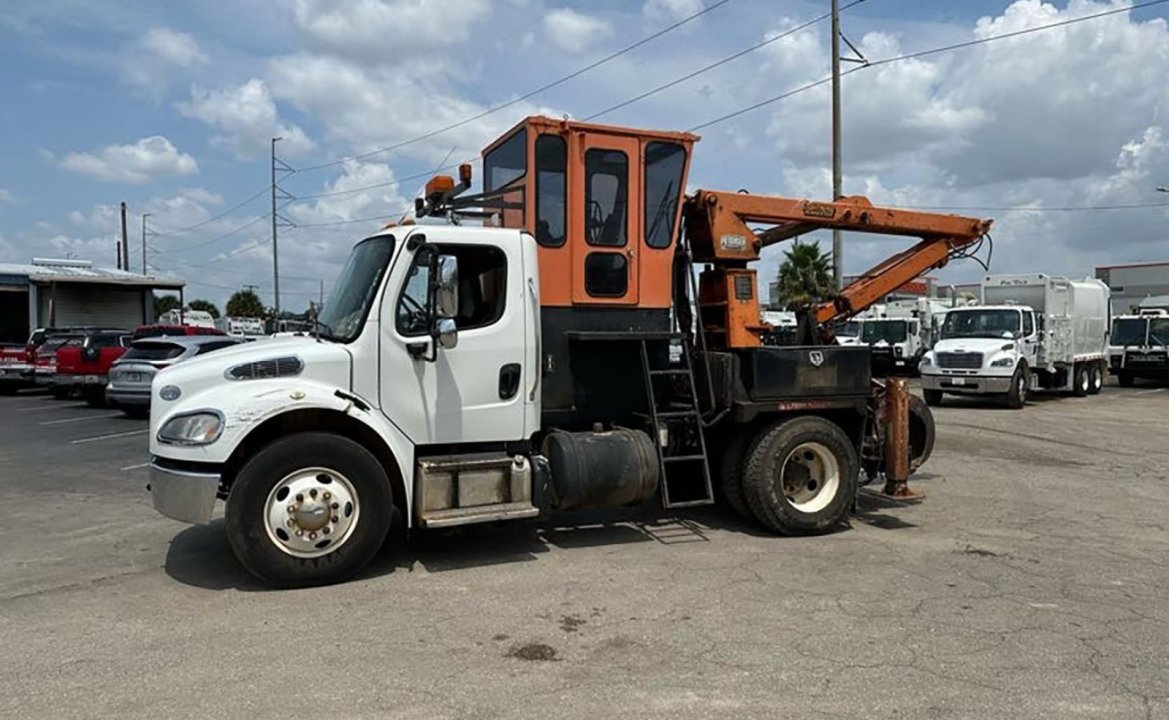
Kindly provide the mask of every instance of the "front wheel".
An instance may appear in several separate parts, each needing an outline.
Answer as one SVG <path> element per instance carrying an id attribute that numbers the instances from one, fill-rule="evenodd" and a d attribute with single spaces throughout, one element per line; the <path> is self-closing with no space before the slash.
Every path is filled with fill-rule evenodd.
<path id="1" fill-rule="evenodd" d="M 857 452 L 848 436 L 835 424 L 819 417 L 805 416 L 780 422 L 762 430 L 748 451 L 743 473 L 743 491 L 749 507 L 758 520 L 770 529 L 783 534 L 806 534 L 827 532 L 843 523 L 856 495 L 859 470 Z"/>
<path id="2" fill-rule="evenodd" d="M 1117 374 L 1118 384 L 1122 387 L 1134 387 L 1134 378 L 1132 374 L 1125 372 L 1121 372 Z"/>
<path id="3" fill-rule="evenodd" d="M 344 437 L 328 433 L 308 432 L 288 436 L 266 446 L 246 463 L 236 477 L 229 494 L 226 511 L 227 536 L 236 557 L 246 569 L 274 587 L 299 587 L 334 583 L 348 579 L 362 569 L 378 551 L 389 531 L 393 505 L 388 477 L 378 460 L 364 447 Z"/>
<path id="4" fill-rule="evenodd" d="M 1009 408 L 1014 409 L 1020 409 L 1024 407 L 1027 399 L 1029 378 L 1025 366 L 1020 366 L 1016 370 L 1011 380 L 1011 386 L 1006 397 L 1006 403 Z"/>
<path id="5" fill-rule="evenodd" d="M 942 405 L 944 395 L 943 391 L 934 389 L 923 389 L 923 397 L 927 405 L 933 407 L 938 407 Z"/>
<path id="6" fill-rule="evenodd" d="M 1095 395 L 1101 392 L 1104 382 L 1104 372 L 1101 364 L 1094 364 L 1090 367 L 1089 374 L 1089 383 L 1088 394 Z"/>

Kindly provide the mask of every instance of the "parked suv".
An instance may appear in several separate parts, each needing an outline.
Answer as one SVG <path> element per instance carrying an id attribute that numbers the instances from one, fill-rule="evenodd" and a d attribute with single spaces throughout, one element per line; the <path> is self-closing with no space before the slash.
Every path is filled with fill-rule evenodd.
<path id="1" fill-rule="evenodd" d="M 221 335 L 192 335 L 151 338 L 134 341 L 129 348 L 110 368 L 106 396 L 107 402 L 121 409 L 130 417 L 146 417 L 149 413 L 151 398 L 151 383 L 159 370 L 192 357 L 239 344 L 243 339 Z"/>
<path id="2" fill-rule="evenodd" d="M 77 391 L 85 401 L 94 407 L 104 403 L 109 370 L 113 363 L 123 355 L 132 340 L 130 330 L 118 329 L 91 330 L 85 334 L 80 344 L 67 344 L 58 350 L 56 356 L 56 373 L 53 385 L 63 396 Z"/>

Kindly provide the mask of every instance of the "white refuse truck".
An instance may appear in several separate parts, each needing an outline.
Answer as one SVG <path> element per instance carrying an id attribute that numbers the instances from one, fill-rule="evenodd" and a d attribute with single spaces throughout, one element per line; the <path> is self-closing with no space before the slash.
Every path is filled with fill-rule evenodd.
<path id="1" fill-rule="evenodd" d="M 1069 391 L 1078 396 L 1099 393 L 1106 369 L 1109 322 L 1109 288 L 1097 279 L 1072 280 L 1037 273 L 987 276 L 981 286 L 981 305 L 956 307 L 947 312 L 934 348 L 922 357 L 920 368 L 924 398 L 929 405 L 940 405 L 945 394 L 1003 395 L 1009 408 L 1021 408 L 1032 390 Z"/>
<path id="2" fill-rule="evenodd" d="M 859 342 L 871 347 L 873 374 L 880 376 L 895 374 L 916 374 L 922 356 L 934 342 L 938 325 L 943 320 L 948 307 L 939 301 L 923 298 L 895 300 L 879 306 L 860 317 L 860 329 Z"/>
<path id="3" fill-rule="evenodd" d="M 1125 315 L 1113 319 L 1108 350 L 1111 371 L 1122 387 L 1131 387 L 1136 379 L 1146 379 L 1161 382 L 1169 382 L 1169 309 L 1141 307 L 1136 315 Z"/>

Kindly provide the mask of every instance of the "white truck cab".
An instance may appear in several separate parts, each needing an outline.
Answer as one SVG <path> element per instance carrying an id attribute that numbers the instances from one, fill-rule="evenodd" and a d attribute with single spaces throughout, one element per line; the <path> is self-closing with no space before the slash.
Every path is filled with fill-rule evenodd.
<path id="1" fill-rule="evenodd" d="M 1009 407 L 1022 408 L 1031 390 L 1066 390 L 1078 395 L 1096 394 L 1102 389 L 1106 358 L 1109 292 L 1107 286 L 1095 279 L 1076 281 L 1039 274 L 986 276 L 982 285 L 983 304 L 948 309 L 932 350 L 923 356 L 920 365 L 923 391 L 927 404 L 939 405 L 944 394 L 1003 395 Z"/>
<path id="2" fill-rule="evenodd" d="M 1161 308 L 1139 308 L 1137 315 L 1126 315 L 1113 318 L 1109 340 L 1108 350 L 1110 370 L 1121 386 L 1131 387 L 1137 378 L 1164 382 L 1169 380 L 1169 310 Z"/>

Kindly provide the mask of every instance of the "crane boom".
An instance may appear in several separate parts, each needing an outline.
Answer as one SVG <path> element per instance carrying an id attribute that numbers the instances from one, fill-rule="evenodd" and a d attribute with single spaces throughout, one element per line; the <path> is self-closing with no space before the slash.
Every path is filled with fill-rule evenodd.
<path id="1" fill-rule="evenodd" d="M 700 276 L 700 305 L 705 301 L 726 310 L 725 316 L 720 312 L 704 313 L 704 324 L 709 332 L 725 337 L 726 347 L 750 347 L 758 344 L 759 321 L 757 296 L 746 292 L 747 284 L 755 285 L 754 271 L 747 269 L 747 263 L 758 260 L 763 248 L 816 230 L 829 229 L 920 238 L 919 242 L 868 270 L 835 297 L 811 308 L 811 315 L 822 327 L 859 312 L 928 270 L 943 266 L 951 256 L 968 248 L 986 235 L 993 221 L 969 217 L 876 206 L 860 195 L 829 202 L 731 192 L 700 190 L 685 199 L 683 216 L 694 262 L 712 266 Z"/>

